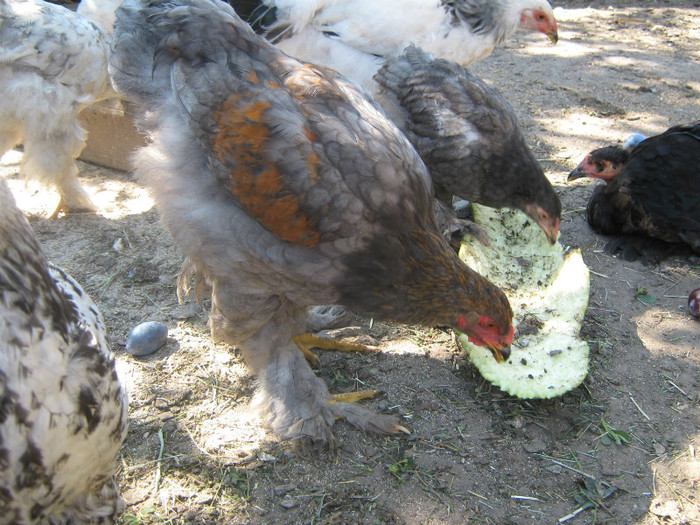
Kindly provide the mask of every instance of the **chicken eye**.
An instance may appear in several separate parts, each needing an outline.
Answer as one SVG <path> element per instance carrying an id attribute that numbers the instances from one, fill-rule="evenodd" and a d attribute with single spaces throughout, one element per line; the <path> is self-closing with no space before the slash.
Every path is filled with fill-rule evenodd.
<path id="1" fill-rule="evenodd" d="M 539 218 L 542 220 L 547 220 L 548 218 L 548 216 L 546 212 L 542 212 L 539 214 Z"/>
<path id="2" fill-rule="evenodd" d="M 605 165 L 604 163 L 599 161 L 594 164 L 597 171 L 600 172 L 604 170 L 605 169 Z"/>

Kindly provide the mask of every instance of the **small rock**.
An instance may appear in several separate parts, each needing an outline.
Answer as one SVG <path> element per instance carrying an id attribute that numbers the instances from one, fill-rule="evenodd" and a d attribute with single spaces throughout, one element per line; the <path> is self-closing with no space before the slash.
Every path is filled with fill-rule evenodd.
<path id="1" fill-rule="evenodd" d="M 165 399 L 161 398 L 157 398 L 154 403 L 154 406 L 159 410 L 164 411 L 169 409 L 170 405 L 169 401 Z"/>
<path id="2" fill-rule="evenodd" d="M 214 499 L 212 495 L 208 493 L 204 493 L 200 494 L 195 498 L 194 503 L 198 505 L 203 505 L 211 503 Z"/>
<path id="3" fill-rule="evenodd" d="M 120 252 L 124 251 L 125 247 L 124 243 L 122 238 L 117 238 L 114 242 L 111 248 L 115 251 Z"/>
<path id="4" fill-rule="evenodd" d="M 280 502 L 280 506 L 281 506 L 286 509 L 291 509 L 298 506 L 299 505 L 298 501 L 294 499 L 289 496 L 285 496 Z"/>
<path id="5" fill-rule="evenodd" d="M 296 489 L 296 486 L 293 484 L 282 484 L 284 485 L 279 485 L 274 487 L 274 491 L 275 495 L 280 496 L 282 496 Z"/>
<path id="6" fill-rule="evenodd" d="M 127 338 L 126 345 L 127 352 L 136 357 L 148 355 L 153 353 L 161 348 L 167 340 L 168 330 L 167 326 L 160 322 L 150 321 L 138 325 L 132 329 Z"/>
<path id="7" fill-rule="evenodd" d="M 536 453 L 545 451 L 547 448 L 546 444 L 542 440 L 536 439 L 531 442 L 524 445 L 525 450 L 530 453 Z"/>
<path id="8" fill-rule="evenodd" d="M 144 261 L 136 261 L 125 273 L 124 275 L 130 282 L 141 283 L 158 282 L 159 278 L 159 267 L 152 263 Z"/>
<path id="9" fill-rule="evenodd" d="M 277 459 L 273 456 L 269 454 L 264 452 L 260 452 L 257 457 L 260 461 L 269 463 L 277 461 Z"/>

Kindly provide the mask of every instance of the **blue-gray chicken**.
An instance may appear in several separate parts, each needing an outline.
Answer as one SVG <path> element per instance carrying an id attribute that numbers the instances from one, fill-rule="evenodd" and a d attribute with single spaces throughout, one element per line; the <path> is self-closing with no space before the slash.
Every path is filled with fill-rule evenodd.
<path id="1" fill-rule="evenodd" d="M 476 203 L 495 208 L 506 207 L 520 209 L 539 225 L 551 243 L 555 243 L 558 237 L 561 212 L 560 200 L 525 141 L 514 111 L 501 94 L 464 68 L 451 62 L 434 58 L 423 50 L 410 45 L 398 58 L 390 60 L 380 69 L 375 78 L 379 86 L 378 101 L 415 147 L 426 164 L 435 186 L 437 196 L 450 206 L 454 195 Z"/>
<path id="2" fill-rule="evenodd" d="M 504 292 L 463 264 L 438 231 L 432 211 L 431 179 L 416 150 L 363 92 L 331 70 L 299 63 L 253 32 L 228 5 L 217 0 L 126 0 L 118 10 L 109 69 L 116 88 L 143 106 L 141 125 L 153 141 L 134 158 L 137 175 L 151 190 L 165 222 L 187 259 L 180 281 L 182 288 L 192 274 L 211 285 L 212 300 L 210 324 L 213 335 L 238 346 L 259 382 L 258 400 L 268 425 L 279 437 L 322 443 L 333 442 L 331 427 L 338 416 L 366 430 L 390 434 L 403 429 L 392 416 L 376 414 L 351 403 L 334 402 L 325 384 L 314 374 L 295 343 L 305 331 L 307 307 L 322 304 L 342 304 L 363 315 L 406 323 L 451 326 L 468 334 L 474 343 L 490 347 L 498 360 L 507 354 L 513 335 L 511 308 Z"/>

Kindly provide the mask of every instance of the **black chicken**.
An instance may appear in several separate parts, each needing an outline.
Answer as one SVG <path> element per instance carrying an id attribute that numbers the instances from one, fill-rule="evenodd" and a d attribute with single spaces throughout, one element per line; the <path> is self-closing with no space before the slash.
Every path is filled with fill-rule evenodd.
<path id="1" fill-rule="evenodd" d="M 568 177 L 569 181 L 584 177 L 599 178 L 606 182 L 596 188 L 587 205 L 587 219 L 593 229 L 605 235 L 634 234 L 646 236 L 670 243 L 686 243 L 696 254 L 700 252 L 700 121 L 689 125 L 672 127 L 662 134 L 645 139 L 627 150 L 616 146 L 611 146 L 593 150 Z"/>

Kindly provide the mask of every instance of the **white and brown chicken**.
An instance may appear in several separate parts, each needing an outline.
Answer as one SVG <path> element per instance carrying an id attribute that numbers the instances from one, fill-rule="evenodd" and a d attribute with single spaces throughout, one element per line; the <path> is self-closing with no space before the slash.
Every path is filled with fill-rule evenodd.
<path id="1" fill-rule="evenodd" d="M 127 399 L 116 372 L 114 359 L 106 339 L 104 322 L 97 308 L 77 282 L 60 269 L 48 262 L 28 222 L 16 206 L 12 195 L 4 179 L 0 178 L 0 523 L 21 525 L 44 523 L 60 524 L 111 523 L 124 507 L 112 478 L 116 467 L 116 459 L 127 430 Z"/>

